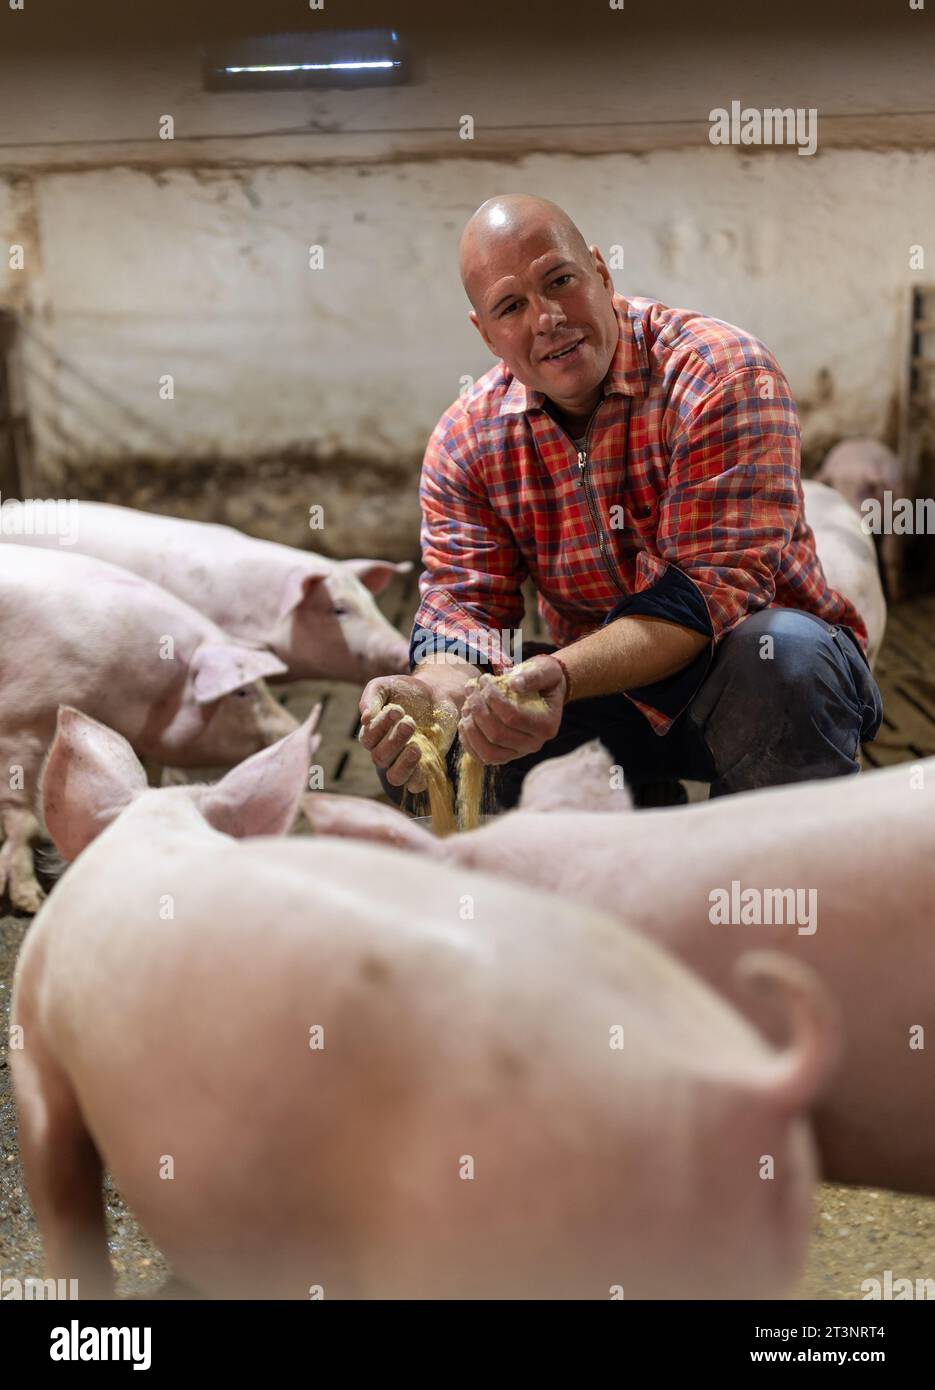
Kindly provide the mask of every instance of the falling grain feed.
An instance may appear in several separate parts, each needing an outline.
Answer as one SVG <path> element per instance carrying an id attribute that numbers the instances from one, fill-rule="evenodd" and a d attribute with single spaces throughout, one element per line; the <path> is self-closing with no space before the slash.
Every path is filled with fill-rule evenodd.
<path id="1" fill-rule="evenodd" d="M 492 799 L 496 768 L 484 766 L 462 743 L 459 749 L 457 764 L 457 812 L 445 754 L 446 729 L 441 710 L 434 710 L 432 725 L 415 730 L 411 739 L 420 752 L 420 769 L 426 779 L 432 828 L 437 836 L 444 837 L 457 830 L 467 831 L 478 828 L 484 805 Z M 509 674 L 492 678 L 494 685 L 516 705 L 536 711 L 545 711 L 548 703 L 539 695 L 518 694 L 512 691 Z"/>
<path id="2" fill-rule="evenodd" d="M 435 710 L 432 725 L 416 728 L 410 740 L 419 751 L 420 757 L 419 768 L 426 780 L 430 812 L 433 832 L 441 838 L 453 833 L 459 828 L 455 812 L 453 789 L 448 774 L 445 748 L 449 738 L 449 730 L 438 716 L 442 711 Z"/>

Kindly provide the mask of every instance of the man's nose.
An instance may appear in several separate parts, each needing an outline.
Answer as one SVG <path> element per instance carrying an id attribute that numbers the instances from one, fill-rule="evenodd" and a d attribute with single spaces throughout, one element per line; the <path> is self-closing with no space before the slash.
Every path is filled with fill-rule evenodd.
<path id="1" fill-rule="evenodd" d="M 550 334 L 565 321 L 565 315 L 563 310 L 557 302 L 545 300 L 540 300 L 534 307 L 534 319 L 538 333 L 545 334 Z"/>

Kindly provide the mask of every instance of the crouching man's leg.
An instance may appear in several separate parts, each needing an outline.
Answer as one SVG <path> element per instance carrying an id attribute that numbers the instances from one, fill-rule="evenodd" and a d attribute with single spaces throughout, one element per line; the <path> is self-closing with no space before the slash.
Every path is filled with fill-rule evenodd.
<path id="1" fill-rule="evenodd" d="M 772 785 L 858 773 L 858 743 L 874 738 L 882 720 L 882 698 L 872 675 L 849 631 L 797 609 L 771 608 L 749 616 L 721 641 L 709 674 L 687 714 L 705 742 L 718 772 L 711 786 L 711 797 Z"/>

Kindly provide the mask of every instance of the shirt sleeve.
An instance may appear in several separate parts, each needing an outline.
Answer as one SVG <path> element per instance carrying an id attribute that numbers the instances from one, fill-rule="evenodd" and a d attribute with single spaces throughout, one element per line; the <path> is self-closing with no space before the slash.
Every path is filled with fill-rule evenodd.
<path id="1" fill-rule="evenodd" d="M 663 618 L 711 636 L 712 642 L 689 666 L 660 682 L 626 692 L 646 713 L 657 732 L 664 733 L 697 692 L 709 668 L 715 645 L 746 616 L 769 605 L 775 597 L 775 579 L 801 510 L 799 417 L 785 379 L 776 367 L 761 366 L 738 370 L 689 407 L 678 409 L 672 436 L 668 487 L 660 505 L 656 537 L 656 555 L 649 563 L 646 587 L 618 603 L 605 621 L 639 615 Z"/>
<path id="2" fill-rule="evenodd" d="M 410 669 L 434 650 L 452 651 L 472 663 L 499 674 L 512 664 L 512 649 L 518 641 L 525 607 L 522 585 L 529 570 L 511 532 L 492 507 L 482 483 L 473 475 L 468 443 L 461 440 L 444 418 L 430 439 L 423 462 L 419 491 L 422 514 L 420 537 L 424 569 L 419 580 L 420 604 L 415 617 L 410 645 Z"/>
<path id="3" fill-rule="evenodd" d="M 681 420 L 674 433 L 667 490 L 660 509 L 656 548 L 662 561 L 677 566 L 695 585 L 704 599 L 716 643 L 747 615 L 770 605 L 775 596 L 775 580 L 801 510 L 800 439 L 798 415 L 786 381 L 778 369 L 746 368 L 724 380 Z"/>

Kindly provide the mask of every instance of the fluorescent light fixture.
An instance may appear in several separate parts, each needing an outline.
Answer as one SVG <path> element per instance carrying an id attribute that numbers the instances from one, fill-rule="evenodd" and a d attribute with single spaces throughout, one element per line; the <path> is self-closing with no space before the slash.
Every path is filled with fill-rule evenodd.
<path id="1" fill-rule="evenodd" d="M 392 68 L 400 66 L 399 62 L 381 60 L 376 61 L 269 65 L 229 66 L 222 70 L 227 73 L 263 73 L 313 71 L 333 71 Z"/>
<path id="2" fill-rule="evenodd" d="M 407 80 L 407 60 L 396 30 L 362 30 L 325 30 L 304 33 L 257 36 L 212 45 L 205 54 L 204 70 L 205 86 L 211 90 L 289 89 L 313 86 L 342 87 L 395 83 Z"/>

